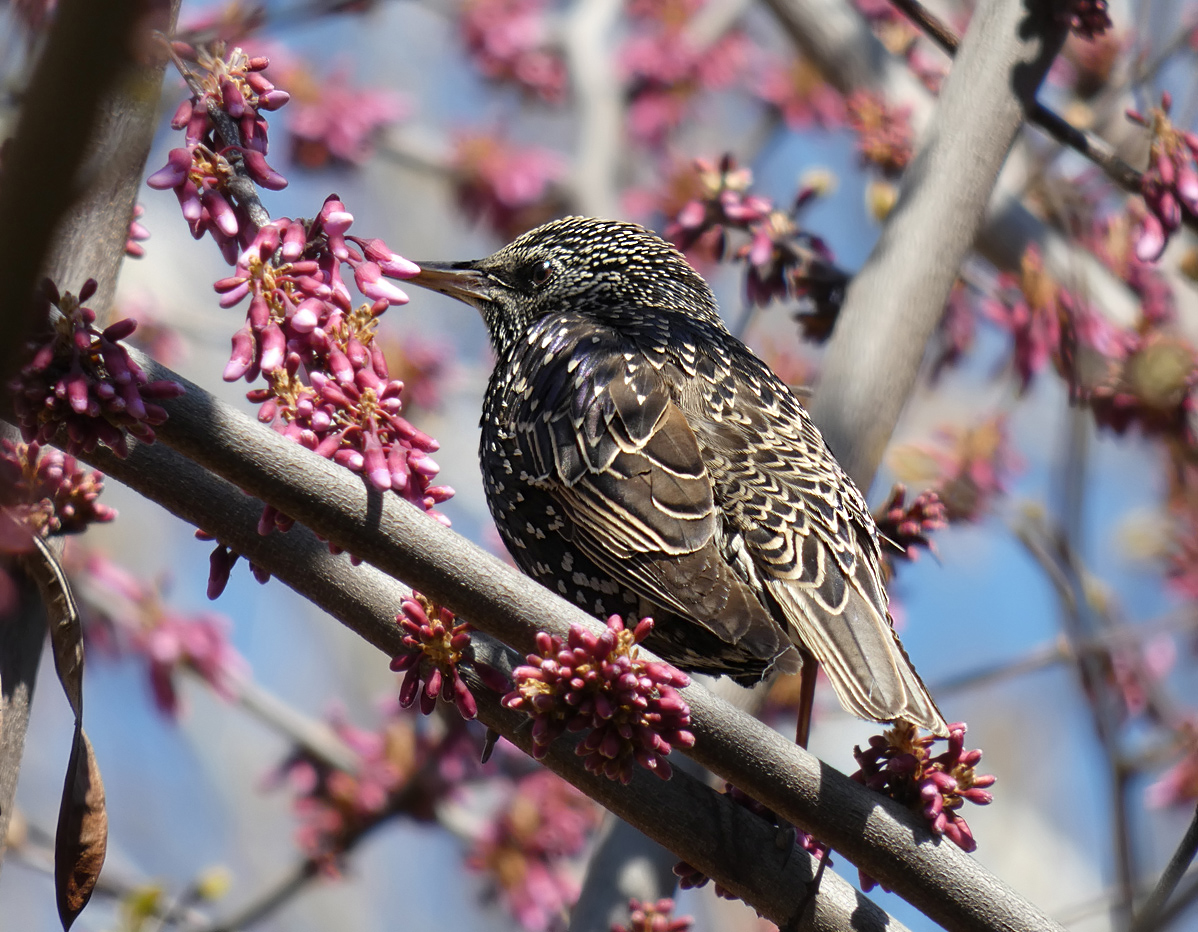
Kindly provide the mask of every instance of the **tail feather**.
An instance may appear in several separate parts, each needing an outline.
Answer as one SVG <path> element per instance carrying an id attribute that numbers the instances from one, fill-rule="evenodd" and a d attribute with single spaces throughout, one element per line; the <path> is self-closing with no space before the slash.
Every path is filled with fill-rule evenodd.
<path id="1" fill-rule="evenodd" d="M 908 721 L 941 736 L 948 736 L 948 726 L 914 668 L 896 635 L 888 615 L 884 615 L 861 592 L 854 579 L 848 580 L 847 597 L 841 611 L 832 616 L 818 606 L 807 589 L 792 580 L 770 579 L 766 585 L 790 622 L 792 638 L 821 663 L 842 705 L 848 710 L 864 718 L 880 722 Z"/>

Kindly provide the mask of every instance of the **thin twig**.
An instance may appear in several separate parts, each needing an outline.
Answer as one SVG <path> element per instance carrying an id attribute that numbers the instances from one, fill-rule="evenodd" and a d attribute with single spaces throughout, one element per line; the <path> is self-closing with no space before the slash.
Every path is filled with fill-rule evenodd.
<path id="1" fill-rule="evenodd" d="M 1186 832 L 1151 894 L 1139 912 L 1131 926 L 1131 932 L 1151 932 L 1158 927 L 1161 913 L 1198 852 L 1198 808 L 1194 815 Z"/>
<path id="2" fill-rule="evenodd" d="M 1039 127 L 1059 143 L 1073 149 L 1102 169 L 1112 181 L 1129 193 L 1140 194 L 1142 189 L 1142 175 L 1117 155 L 1112 147 L 1104 140 L 1092 133 L 1074 126 L 1054 111 L 1037 100 L 1033 102 L 1027 114 L 1028 121 Z M 892 5 L 907 16 L 949 56 L 954 56 L 960 40 L 954 30 L 916 0 L 891 0 Z"/>

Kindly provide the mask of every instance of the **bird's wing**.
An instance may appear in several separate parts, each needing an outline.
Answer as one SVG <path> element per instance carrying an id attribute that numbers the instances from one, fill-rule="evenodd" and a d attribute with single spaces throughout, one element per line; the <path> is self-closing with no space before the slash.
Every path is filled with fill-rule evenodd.
<path id="1" fill-rule="evenodd" d="M 692 430 L 660 374 L 639 350 L 609 329 L 588 321 L 561 322 L 559 328 L 587 328 L 585 333 L 549 334 L 529 341 L 528 351 L 542 353 L 534 380 L 518 387 L 521 399 L 507 415 L 531 481 L 558 503 L 569 520 L 572 543 L 617 582 L 655 603 L 696 621 L 723 639 L 762 659 L 772 659 L 789 648 L 787 639 L 771 615 L 726 562 L 715 541 L 718 520 L 711 481 Z"/>
<path id="2" fill-rule="evenodd" d="M 728 526 L 728 534 L 739 536 L 765 587 L 792 627 L 796 641 L 822 664 L 843 706 L 860 716 L 877 721 L 907 720 L 944 735 L 948 728 L 894 633 L 882 579 L 876 530 L 863 497 L 834 460 L 818 432 L 788 388 L 755 356 L 715 352 L 693 363 L 723 369 L 712 381 L 724 387 L 720 393 L 691 392 L 682 399 L 711 472 L 716 475 L 716 504 Z"/>

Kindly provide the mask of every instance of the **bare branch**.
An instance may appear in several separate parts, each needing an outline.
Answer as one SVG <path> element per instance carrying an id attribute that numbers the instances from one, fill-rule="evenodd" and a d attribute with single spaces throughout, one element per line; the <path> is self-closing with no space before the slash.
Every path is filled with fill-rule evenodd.
<path id="1" fill-rule="evenodd" d="M 1046 3 L 1032 4 L 1030 12 L 1019 0 L 990 0 L 977 6 L 921 148 L 904 175 L 898 201 L 870 258 L 852 282 L 830 344 L 811 412 L 843 467 L 862 487 L 868 487 L 919 370 L 927 341 L 939 320 L 960 266 L 975 239 L 1004 159 L 1023 122 L 1023 115 L 1065 37 L 1065 28 Z"/>
<path id="2" fill-rule="evenodd" d="M 1150 932 L 1161 927 L 1161 915 L 1170 898 L 1198 852 L 1198 810 L 1196 810 L 1184 836 L 1153 891 L 1135 919 L 1131 927 L 1131 932 Z"/>

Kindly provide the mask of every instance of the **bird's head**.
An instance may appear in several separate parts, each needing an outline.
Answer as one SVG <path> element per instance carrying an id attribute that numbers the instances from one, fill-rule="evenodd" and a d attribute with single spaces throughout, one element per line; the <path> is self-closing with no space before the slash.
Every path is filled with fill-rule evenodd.
<path id="1" fill-rule="evenodd" d="M 674 247 L 649 230 L 632 223 L 571 216 L 535 228 L 484 259 L 459 262 L 420 262 L 421 273 L 408 282 L 458 299 L 477 308 L 483 315 L 496 349 L 500 351 L 545 315 L 567 311 L 593 315 L 618 325 L 622 314 L 655 310 L 679 311 L 717 323 L 719 319 L 712 290 Z"/>

